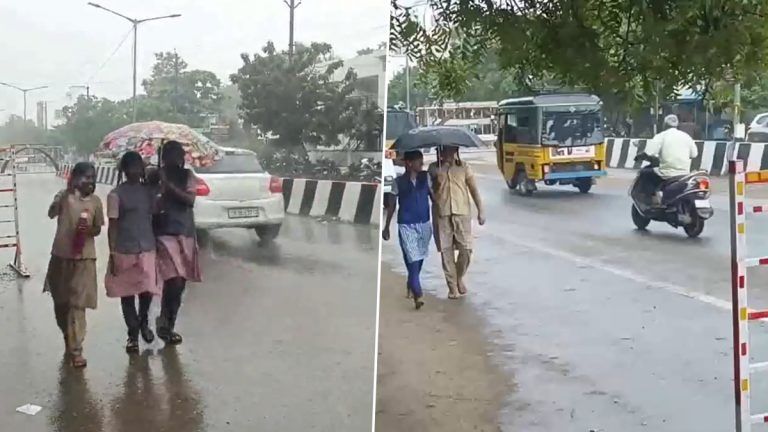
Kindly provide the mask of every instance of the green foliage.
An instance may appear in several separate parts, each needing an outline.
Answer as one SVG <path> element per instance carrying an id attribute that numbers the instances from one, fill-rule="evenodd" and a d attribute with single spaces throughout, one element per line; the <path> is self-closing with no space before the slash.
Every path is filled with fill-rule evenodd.
<path id="1" fill-rule="evenodd" d="M 362 135 L 356 132 L 363 105 L 359 98 L 353 97 L 357 76 L 352 70 L 348 70 L 340 81 L 333 78 L 343 68 L 343 61 L 333 61 L 332 46 L 324 43 L 314 43 L 308 46 L 297 45 L 292 60 L 285 51 L 278 52 L 273 43 L 269 42 L 262 51 L 251 56 L 242 54 L 243 66 L 229 78 L 238 87 L 241 96 L 240 111 L 246 127 L 253 126 L 266 135 L 276 136 L 275 144 L 281 147 L 303 151 L 304 144 L 329 146 L 341 144 L 341 136 L 351 136 L 355 133 L 356 139 L 362 139 Z M 366 128 L 375 129 L 375 125 L 365 124 Z"/>
<path id="2" fill-rule="evenodd" d="M 38 144 L 47 142 L 47 135 L 45 131 L 35 126 L 34 122 L 31 120 L 24 121 L 22 117 L 15 115 L 11 115 L 4 125 L 0 126 L 0 146 L 5 146 L 11 144 Z"/>
<path id="3" fill-rule="evenodd" d="M 612 0 L 556 0 L 550 1 L 522 0 L 501 2 L 486 0 L 428 0 L 434 25 L 427 29 L 420 23 L 421 15 L 392 1 L 390 44 L 393 49 L 404 51 L 433 75 L 435 86 L 443 96 L 455 97 L 466 93 L 487 50 L 498 50 L 500 65 L 525 80 L 553 79 L 567 87 L 583 87 L 602 95 L 612 95 L 626 101 L 645 102 L 654 98 L 657 87 L 663 99 L 681 87 L 696 87 L 723 80 L 731 74 L 741 79 L 766 68 L 768 45 L 768 28 L 765 24 L 768 13 L 768 0 L 685 0 L 626 1 Z"/>
<path id="4" fill-rule="evenodd" d="M 110 132 L 130 123 L 131 119 L 131 107 L 130 102 L 114 102 L 108 99 L 99 98 L 94 96 L 89 97 L 80 96 L 75 104 L 64 107 L 63 112 L 66 123 L 55 130 L 63 140 L 78 154 L 85 155 L 92 153 L 104 137 Z"/>
<path id="5" fill-rule="evenodd" d="M 213 72 L 201 70 L 187 70 L 188 64 L 175 52 L 155 53 L 156 61 L 150 78 L 144 80 L 142 84 L 149 99 L 153 100 L 169 108 L 168 112 L 173 114 L 172 118 L 191 127 L 202 127 L 206 125 L 206 114 L 218 112 L 223 98 L 221 92 L 222 83 Z"/>
<path id="6" fill-rule="evenodd" d="M 425 106 L 431 98 L 429 92 L 422 82 L 421 73 L 420 69 L 417 67 L 410 66 L 410 74 L 409 78 L 411 89 L 411 98 L 410 103 L 412 107 Z M 406 93 L 407 88 L 406 83 L 405 69 L 397 72 L 388 83 L 388 105 L 405 104 L 407 98 Z"/>

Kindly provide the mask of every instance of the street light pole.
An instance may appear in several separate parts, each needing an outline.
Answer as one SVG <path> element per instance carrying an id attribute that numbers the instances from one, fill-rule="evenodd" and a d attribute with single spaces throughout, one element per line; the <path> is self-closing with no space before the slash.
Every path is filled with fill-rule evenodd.
<path id="1" fill-rule="evenodd" d="M 27 116 L 27 92 L 48 88 L 48 86 L 42 86 L 31 88 L 21 88 L 17 86 L 4 82 L 0 82 L 0 85 L 15 89 L 23 93 L 23 116 L 24 124 L 26 124 Z"/>
<path id="2" fill-rule="evenodd" d="M 138 24 L 135 20 L 133 23 L 133 47 L 132 54 L 133 58 L 132 65 L 133 70 L 132 79 L 132 122 L 136 123 L 136 106 L 137 84 L 137 38 Z"/>
<path id="3" fill-rule="evenodd" d="M 132 51 L 133 55 L 132 67 L 133 71 L 132 100 L 132 119 L 134 123 L 136 120 L 136 106 L 137 84 L 137 34 L 139 25 L 145 22 L 171 18 L 176 18 L 181 17 L 181 14 L 175 14 L 139 19 L 131 18 L 105 7 L 89 1 L 88 5 L 111 13 L 131 22 L 133 29 L 133 47 Z"/>

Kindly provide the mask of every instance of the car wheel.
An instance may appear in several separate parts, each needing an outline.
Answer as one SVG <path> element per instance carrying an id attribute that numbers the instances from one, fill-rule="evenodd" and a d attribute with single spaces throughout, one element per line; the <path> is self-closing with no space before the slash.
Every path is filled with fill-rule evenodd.
<path id="1" fill-rule="evenodd" d="M 276 225 L 267 225 L 256 227 L 255 230 L 257 234 L 262 242 L 269 242 L 273 241 L 277 238 L 281 228 L 281 223 Z"/>

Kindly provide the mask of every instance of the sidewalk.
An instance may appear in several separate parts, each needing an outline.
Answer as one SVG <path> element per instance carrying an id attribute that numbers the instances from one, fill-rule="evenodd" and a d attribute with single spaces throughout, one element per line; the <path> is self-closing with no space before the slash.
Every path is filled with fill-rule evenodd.
<path id="1" fill-rule="evenodd" d="M 405 298 L 404 277 L 394 274 L 385 263 L 382 268 L 380 310 L 376 430 L 382 432 L 417 431 L 472 431 L 493 432 L 500 431 L 498 416 L 506 395 L 512 392 L 511 384 L 499 368 L 492 364 L 487 354 L 493 350 L 479 324 L 482 319 L 471 310 L 471 305 L 463 301 L 451 301 L 427 295 L 425 306 L 418 312 L 413 309 L 411 301 Z"/>

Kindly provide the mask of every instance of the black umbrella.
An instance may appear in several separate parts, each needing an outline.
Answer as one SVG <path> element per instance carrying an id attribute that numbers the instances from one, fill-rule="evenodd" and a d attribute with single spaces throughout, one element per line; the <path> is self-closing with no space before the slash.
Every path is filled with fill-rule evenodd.
<path id="1" fill-rule="evenodd" d="M 404 152 L 441 146 L 452 147 L 477 148 L 483 145 L 482 140 L 475 134 L 465 128 L 448 126 L 431 126 L 415 128 L 400 136 L 395 142 L 393 148 L 399 152 Z"/>

